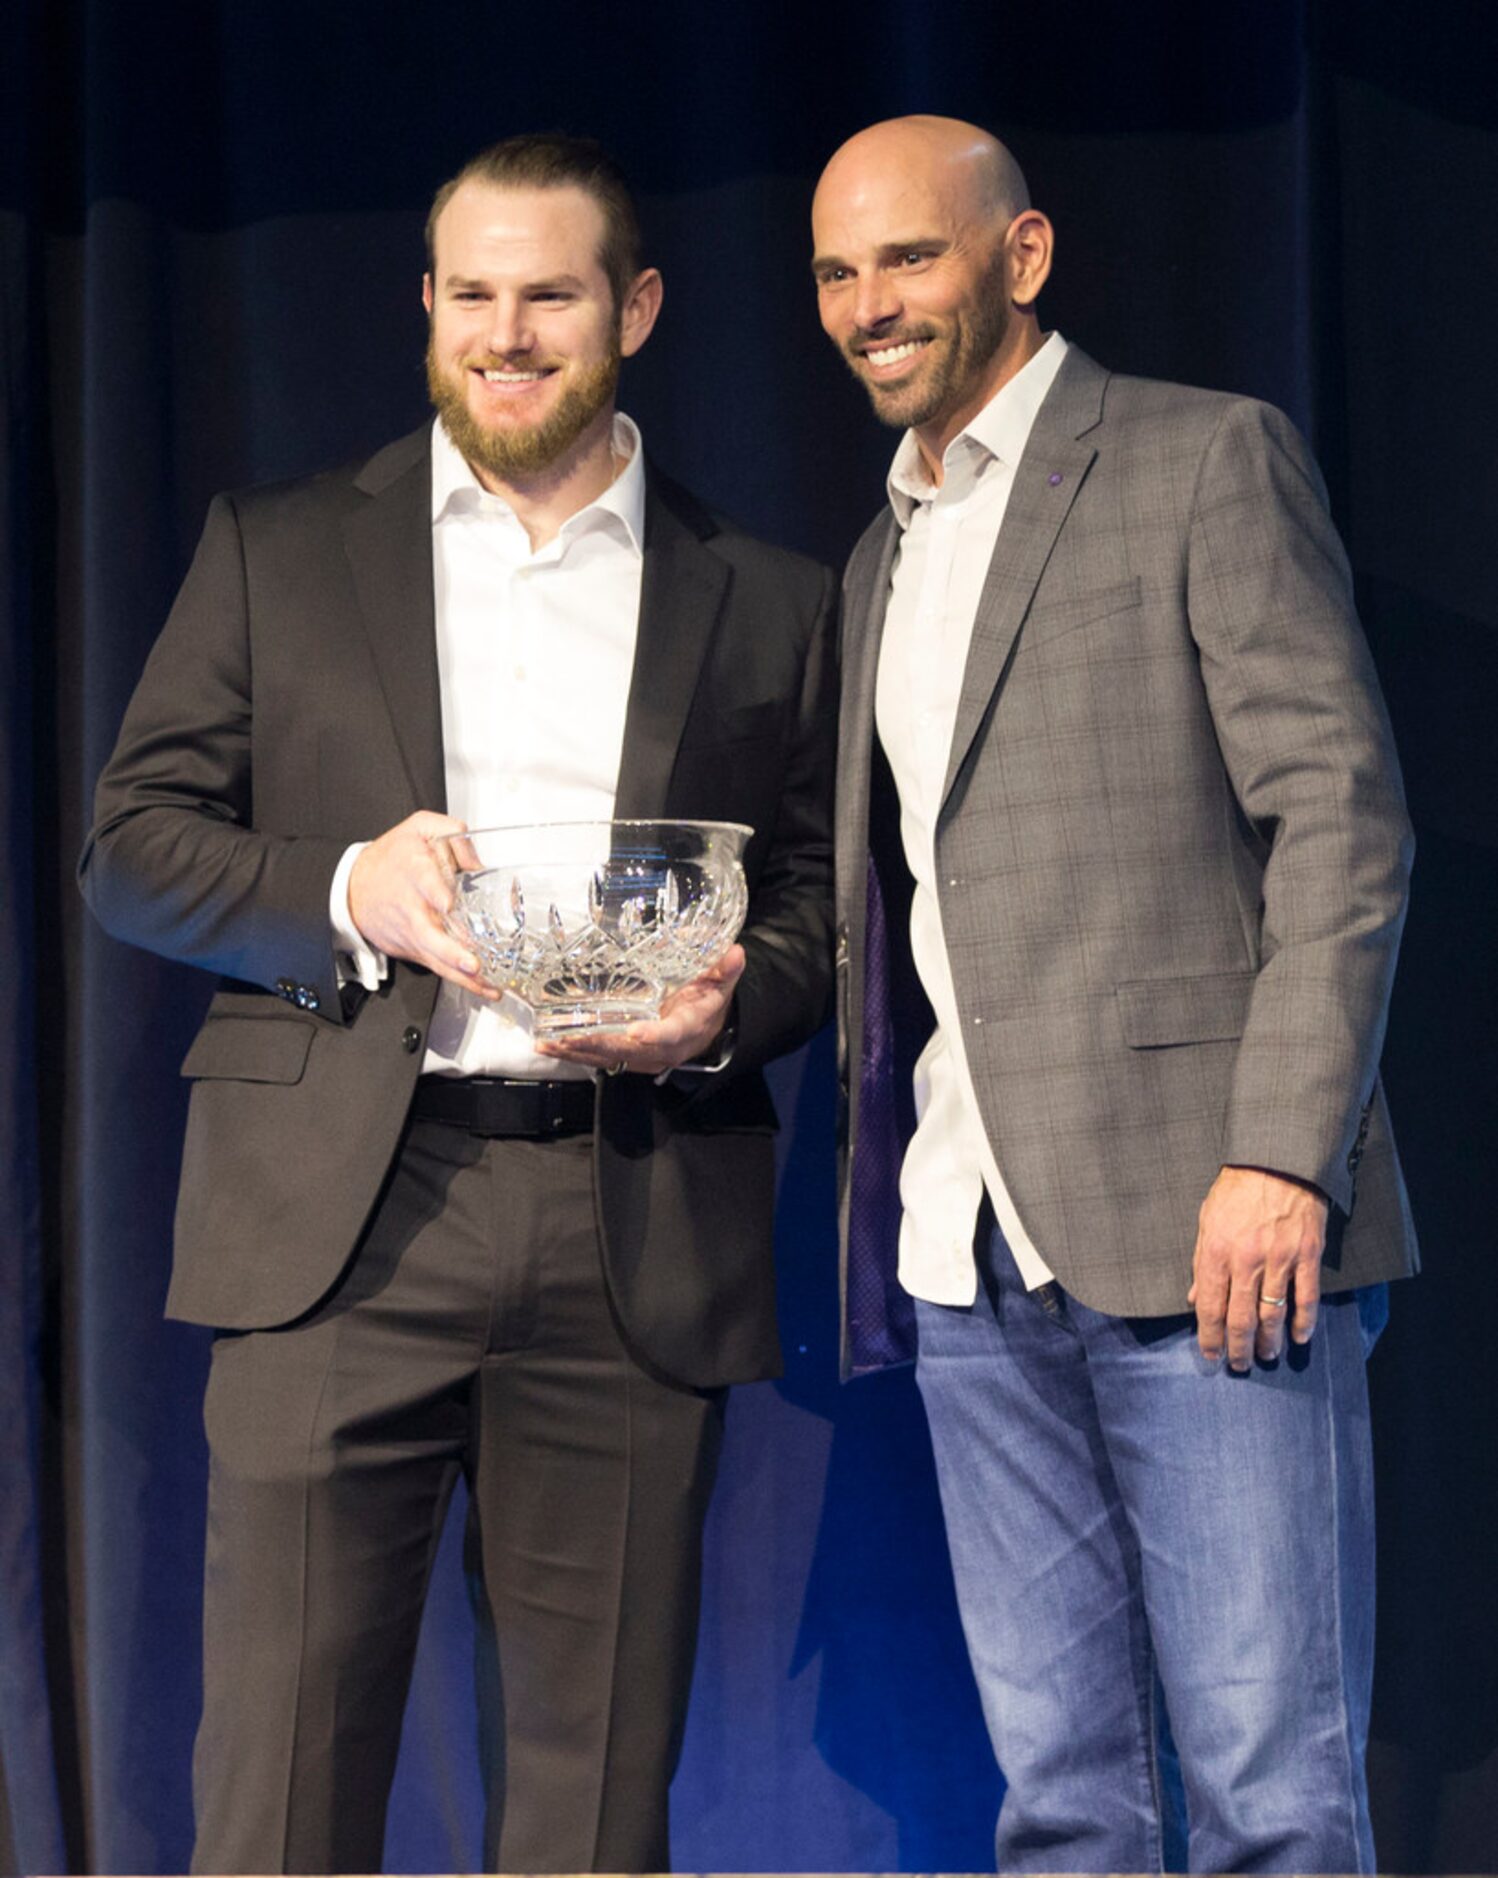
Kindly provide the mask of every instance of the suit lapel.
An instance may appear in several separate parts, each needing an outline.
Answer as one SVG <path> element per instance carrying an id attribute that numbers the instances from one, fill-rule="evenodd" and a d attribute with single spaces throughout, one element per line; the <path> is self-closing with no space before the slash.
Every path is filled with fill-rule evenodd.
<path id="1" fill-rule="evenodd" d="M 666 813 L 668 784 L 698 680 L 729 585 L 729 570 L 725 562 L 705 548 L 699 534 L 681 515 L 653 474 L 648 473 L 640 613 L 614 812 L 618 818 L 656 818 Z"/>
<path id="2" fill-rule="evenodd" d="M 1099 422 L 1106 373 L 1077 348 L 1070 348 L 1038 413 L 1017 471 L 975 617 L 943 791 L 945 804 L 997 692 L 1019 631 L 1053 547 L 1097 452 L 1084 436 Z"/>
<path id="3" fill-rule="evenodd" d="M 345 540 L 368 639 L 409 780 L 414 808 L 446 811 L 439 675 L 436 648 L 431 512 L 430 431 L 425 429 L 380 451 L 355 481 L 369 499 L 345 520 Z"/>
<path id="4" fill-rule="evenodd" d="M 836 858 L 838 906 L 855 922 L 861 922 L 864 901 L 878 664 L 892 568 L 900 536 L 892 513 L 886 508 L 853 552 L 846 583 L 842 646 Z"/>

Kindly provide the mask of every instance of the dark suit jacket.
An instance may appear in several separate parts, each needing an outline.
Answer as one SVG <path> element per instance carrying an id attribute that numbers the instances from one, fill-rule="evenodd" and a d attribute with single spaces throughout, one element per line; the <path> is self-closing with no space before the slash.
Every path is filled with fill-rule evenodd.
<path id="1" fill-rule="evenodd" d="M 439 982 L 399 961 L 379 993 L 338 992 L 328 919 L 329 883 L 345 846 L 445 800 L 433 605 L 429 431 L 423 428 L 356 469 L 215 500 L 193 565 L 144 673 L 97 791 L 95 824 L 79 866 L 84 895 L 115 935 L 222 974 L 223 983 L 183 1067 L 193 1080 L 168 1311 L 188 1320 L 237 1329 L 287 1323 L 316 1304 L 353 1256 L 400 1142 Z M 823 1019 L 830 971 L 831 576 L 808 561 L 749 539 L 652 472 L 648 480 L 641 613 L 616 803 L 618 816 L 731 819 L 756 829 L 746 857 L 750 903 L 732 1063 L 719 1075 L 661 1087 L 634 1075 L 603 1081 L 594 1130 L 606 1271 L 621 1322 L 643 1362 L 698 1387 L 762 1376 L 776 1369 L 771 1230 L 774 1113 L 759 1067 L 808 1037 Z"/>
<path id="2" fill-rule="evenodd" d="M 1109 1314 L 1159 1316 L 1185 1311 L 1198 1208 L 1223 1161 L 1265 1166 L 1316 1183 L 1333 1201 L 1324 1284 L 1336 1290 L 1413 1270 L 1416 1244 L 1377 1074 L 1413 848 L 1390 731 L 1316 467 L 1281 413 L 1250 400 L 1109 374 L 1073 347 L 1040 410 L 1017 471 L 972 634 L 936 835 L 939 904 L 976 1097 L 1002 1175 L 1040 1254 L 1074 1295 Z M 876 670 L 897 531 L 886 509 L 858 544 L 846 574 L 837 828 L 840 1018 L 845 1095 L 844 1254 L 891 1268 L 893 1240 L 848 1246 L 848 1167 L 858 1142 Z M 848 1366 L 882 1343 L 883 1326 L 848 1324 Z"/>

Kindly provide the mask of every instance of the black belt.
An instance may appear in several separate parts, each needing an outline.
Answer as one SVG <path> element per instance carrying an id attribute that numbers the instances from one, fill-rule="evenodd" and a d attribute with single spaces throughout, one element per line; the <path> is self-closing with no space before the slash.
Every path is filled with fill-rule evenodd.
<path id="1" fill-rule="evenodd" d="M 478 1136 L 547 1138 L 593 1131 L 596 1086 L 592 1080 L 542 1081 L 424 1075 L 418 1079 L 411 1113 L 414 1118 L 460 1127 Z"/>

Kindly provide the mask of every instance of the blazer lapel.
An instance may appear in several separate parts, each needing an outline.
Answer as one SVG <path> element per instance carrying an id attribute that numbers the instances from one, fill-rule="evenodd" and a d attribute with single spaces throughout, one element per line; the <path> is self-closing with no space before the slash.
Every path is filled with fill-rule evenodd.
<path id="1" fill-rule="evenodd" d="M 1016 638 L 1058 536 L 1097 452 L 1084 436 L 1100 421 L 1103 389 L 1109 375 L 1077 348 L 1070 348 L 1036 419 L 1016 474 L 975 617 L 943 791 L 945 804 L 999 687 Z"/>
<path id="2" fill-rule="evenodd" d="M 861 926 L 867 865 L 868 830 L 878 663 L 892 569 L 900 532 L 887 507 L 855 549 L 846 580 L 842 649 L 836 844 L 836 903 L 855 926 Z"/>
<path id="3" fill-rule="evenodd" d="M 411 787 L 413 808 L 446 811 L 439 675 L 436 646 L 431 513 L 430 430 L 426 428 L 383 449 L 361 472 L 355 484 L 370 498 L 344 522 L 346 546 L 367 634 Z"/>
<path id="4" fill-rule="evenodd" d="M 668 782 L 702 667 L 729 584 L 729 567 L 702 544 L 712 525 L 705 512 L 680 509 L 648 468 L 645 533 L 640 611 L 614 812 L 618 818 L 653 818 L 666 814 Z"/>

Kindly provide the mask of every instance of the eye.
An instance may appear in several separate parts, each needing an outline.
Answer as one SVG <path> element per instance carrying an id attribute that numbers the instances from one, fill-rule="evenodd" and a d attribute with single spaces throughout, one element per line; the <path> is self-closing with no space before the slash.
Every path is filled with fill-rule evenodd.
<path id="1" fill-rule="evenodd" d="M 822 286 L 829 286 L 843 283 L 851 278 L 851 270 L 842 266 L 830 266 L 819 271 L 817 277 L 817 285 Z"/>

